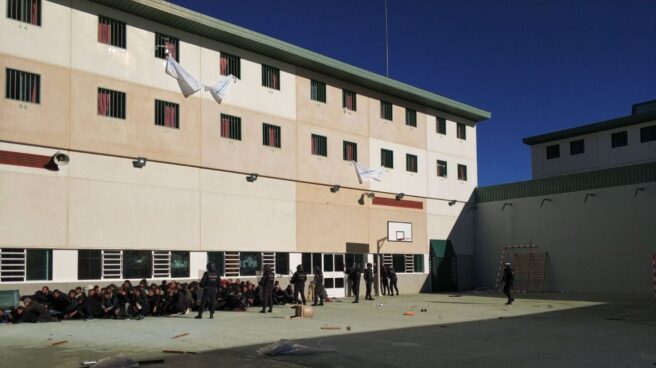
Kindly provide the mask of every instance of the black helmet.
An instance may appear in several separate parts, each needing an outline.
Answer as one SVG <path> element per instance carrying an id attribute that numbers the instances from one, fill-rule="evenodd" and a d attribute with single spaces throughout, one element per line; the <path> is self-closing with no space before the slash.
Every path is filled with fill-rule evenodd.
<path id="1" fill-rule="evenodd" d="M 303 271 L 303 267 L 302 265 L 298 265 L 296 269 L 297 269 L 298 272 L 302 272 Z"/>

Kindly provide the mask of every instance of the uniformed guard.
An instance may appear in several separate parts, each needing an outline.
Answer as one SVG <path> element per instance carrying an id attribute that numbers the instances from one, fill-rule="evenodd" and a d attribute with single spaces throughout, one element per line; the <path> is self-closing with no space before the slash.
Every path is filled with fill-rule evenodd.
<path id="1" fill-rule="evenodd" d="M 511 289 L 513 288 L 514 276 L 513 271 L 511 267 L 509 262 L 506 262 L 504 268 L 502 281 L 504 282 L 503 292 L 507 297 L 507 301 L 506 305 L 510 305 L 515 299 L 511 295 Z"/>
<path id="2" fill-rule="evenodd" d="M 209 301 L 210 319 L 213 319 L 217 299 L 217 295 L 221 280 L 219 275 L 216 271 L 215 267 L 213 263 L 207 263 L 207 271 L 204 273 L 199 285 L 203 290 L 200 305 L 199 304 L 198 315 L 194 318 L 198 319 L 202 319 L 202 315 Z"/>
<path id="3" fill-rule="evenodd" d="M 304 305 L 306 305 L 306 300 L 304 292 L 305 288 L 305 284 L 307 279 L 307 275 L 303 269 L 302 265 L 297 265 L 297 271 L 293 275 L 290 281 L 294 286 L 294 301 L 296 305 L 300 302 Z M 298 296 L 299 292 L 301 297 L 300 301 L 299 300 Z"/>
<path id="4" fill-rule="evenodd" d="M 318 306 L 316 305 L 322 306 L 324 305 L 323 298 L 324 289 L 323 282 L 323 276 L 320 265 L 316 265 L 314 272 L 314 285 L 315 283 L 314 300 L 312 306 Z M 317 302 L 318 301 L 321 303 L 317 304 Z"/>
<path id="5" fill-rule="evenodd" d="M 392 296 L 394 295 L 394 291 L 396 291 L 396 295 L 399 296 L 399 292 L 397 284 L 398 280 L 397 275 L 393 267 L 389 266 L 388 267 L 386 271 L 389 279 L 389 295 Z"/>
<path id="6" fill-rule="evenodd" d="M 364 278 L 366 285 L 366 292 L 365 299 L 368 300 L 374 300 L 371 295 L 372 286 L 374 279 L 374 275 L 372 265 L 371 263 L 367 263 L 367 267 L 364 272 Z"/>
<path id="7" fill-rule="evenodd" d="M 354 264 L 349 273 L 349 279 L 351 280 L 352 284 L 352 291 L 355 296 L 355 301 L 354 299 L 353 303 L 359 303 L 359 290 L 361 274 L 362 273 L 361 266 L 358 264 Z"/>
<path id="8" fill-rule="evenodd" d="M 262 309 L 259 313 L 263 313 L 267 312 L 266 308 L 268 307 L 268 313 L 272 312 L 273 298 L 272 294 L 273 294 L 274 277 L 275 277 L 274 273 L 273 273 L 269 264 L 266 264 L 261 278 L 259 282 L 259 285 L 263 292 L 262 295 Z"/>

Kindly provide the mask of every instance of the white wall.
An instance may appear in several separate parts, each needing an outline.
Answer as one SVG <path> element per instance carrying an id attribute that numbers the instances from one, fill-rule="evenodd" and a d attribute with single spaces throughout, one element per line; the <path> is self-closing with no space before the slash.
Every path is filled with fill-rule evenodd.
<path id="1" fill-rule="evenodd" d="M 380 167 L 381 159 L 381 149 L 393 150 L 393 168 L 385 168 L 380 182 L 376 181 L 370 181 L 370 189 L 397 193 L 402 192 L 408 195 L 423 196 L 427 196 L 427 188 L 426 151 L 413 147 L 371 138 L 369 140 L 369 164 L 371 168 L 375 168 Z M 406 170 L 406 154 L 416 155 L 417 159 L 418 173 L 410 172 Z"/>

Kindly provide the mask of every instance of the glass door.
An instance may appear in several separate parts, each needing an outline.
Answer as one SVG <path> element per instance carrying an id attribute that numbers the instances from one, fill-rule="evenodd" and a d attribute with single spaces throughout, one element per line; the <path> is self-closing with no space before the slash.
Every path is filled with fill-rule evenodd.
<path id="1" fill-rule="evenodd" d="M 344 262 L 344 254 L 323 254 L 323 264 L 324 284 L 327 293 L 329 297 L 345 297 L 345 285 Z"/>

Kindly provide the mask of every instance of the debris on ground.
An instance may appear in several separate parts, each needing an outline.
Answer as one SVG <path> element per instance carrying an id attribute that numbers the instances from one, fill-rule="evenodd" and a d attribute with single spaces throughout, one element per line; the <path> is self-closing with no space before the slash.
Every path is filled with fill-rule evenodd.
<path id="1" fill-rule="evenodd" d="M 278 342 L 274 343 L 264 346 L 257 350 L 258 355 L 276 356 L 277 355 L 309 355 L 321 353 L 326 352 L 331 352 L 334 350 L 319 349 L 297 344 L 292 341 L 284 339 L 282 339 Z"/>
<path id="2" fill-rule="evenodd" d="M 321 327 L 322 330 L 340 330 L 341 328 L 342 327 L 334 326 L 328 326 L 326 325 Z"/>
<path id="3" fill-rule="evenodd" d="M 89 367 L 98 368 L 136 368 L 140 367 L 139 363 L 135 360 L 125 356 L 119 355 L 112 357 L 106 358 L 96 361 L 83 361 L 80 363 L 83 368 Z"/>
<path id="4" fill-rule="evenodd" d="M 166 353 L 181 354 L 196 354 L 196 352 L 190 351 L 181 350 L 169 349 L 166 349 L 162 350 L 162 353 Z"/>
<path id="5" fill-rule="evenodd" d="M 176 339 L 181 337 L 188 336 L 189 334 L 189 332 L 184 332 L 186 333 L 182 333 L 174 336 L 170 339 Z"/>
<path id="6" fill-rule="evenodd" d="M 66 340 L 55 340 L 57 341 L 52 341 L 48 344 L 51 346 L 53 346 L 63 344 L 69 342 Z"/>
<path id="7" fill-rule="evenodd" d="M 438 327 L 443 328 L 449 327 L 446 325 L 441 325 Z"/>
<path id="8" fill-rule="evenodd" d="M 413 312 L 407 311 L 408 312 L 404 312 L 403 315 L 406 316 L 415 316 L 417 315 Z"/>
<path id="9" fill-rule="evenodd" d="M 346 329 L 347 331 L 351 331 L 351 326 L 347 326 Z"/>

